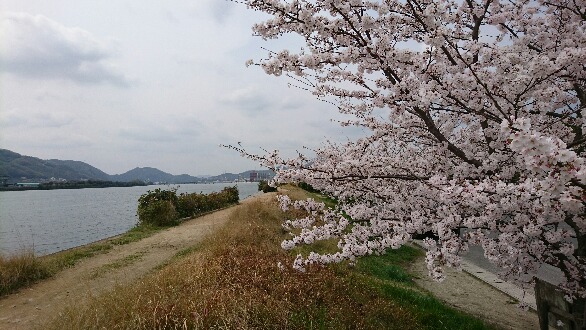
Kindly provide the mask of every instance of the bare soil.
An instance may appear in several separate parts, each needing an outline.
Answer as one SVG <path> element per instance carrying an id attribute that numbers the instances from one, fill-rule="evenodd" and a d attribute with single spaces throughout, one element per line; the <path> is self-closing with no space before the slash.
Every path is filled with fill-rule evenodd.
<path id="1" fill-rule="evenodd" d="M 178 252 L 197 244 L 206 236 L 224 224 L 239 205 L 184 222 L 179 226 L 167 229 L 145 239 L 125 245 L 117 246 L 106 253 L 83 260 L 74 266 L 61 272 L 51 279 L 45 280 L 14 294 L 0 298 L 0 329 L 28 329 L 41 327 L 44 322 L 58 315 L 66 306 L 82 303 L 86 299 L 112 289 L 116 286 L 135 281 L 168 261 Z M 521 311 L 515 304 L 510 297 L 465 273 L 450 272 L 447 280 L 442 283 L 436 283 L 430 280 L 422 261 L 413 265 L 412 272 L 417 275 L 416 283 L 450 305 L 481 318 L 504 329 L 539 329 L 536 313 Z M 260 199 L 267 202 L 276 195 L 269 193 L 245 199 L 242 203 L 247 203 Z"/>

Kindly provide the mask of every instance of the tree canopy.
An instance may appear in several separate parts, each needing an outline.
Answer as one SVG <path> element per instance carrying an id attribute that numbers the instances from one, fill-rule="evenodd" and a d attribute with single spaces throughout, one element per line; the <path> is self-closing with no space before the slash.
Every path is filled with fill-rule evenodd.
<path id="1" fill-rule="evenodd" d="M 268 40 L 295 33 L 306 40 L 303 49 L 271 51 L 267 58 L 247 63 L 261 66 L 267 74 L 289 76 L 320 99 L 335 103 L 339 111 L 354 118 L 341 124 L 364 127 L 369 136 L 345 143 L 325 142 L 312 157 L 301 155 L 294 159 L 283 159 L 277 151 L 260 156 L 235 148 L 278 172 L 274 182 L 303 181 L 340 201 L 333 211 L 312 200 L 292 203 L 286 196 L 280 199 L 282 207 L 307 208 L 309 217 L 285 222 L 285 228 L 296 229 L 294 236 L 281 245 L 286 248 L 332 238 L 339 239 L 338 253 L 298 255 L 294 266 L 301 270 L 309 264 L 337 262 L 398 247 L 424 232 L 433 232 L 438 239 L 426 239 L 428 269 L 434 278 L 443 279 L 442 266 L 458 267 L 470 245 L 481 245 L 487 258 L 504 269 L 501 277 L 521 283 L 529 283 L 541 264 L 550 264 L 564 271 L 563 287 L 570 297 L 586 297 L 586 191 L 585 137 L 586 69 L 586 0 L 532 1 L 326 0 L 247 0 L 249 8 L 270 14 L 270 18 L 253 26 L 254 33 Z"/>

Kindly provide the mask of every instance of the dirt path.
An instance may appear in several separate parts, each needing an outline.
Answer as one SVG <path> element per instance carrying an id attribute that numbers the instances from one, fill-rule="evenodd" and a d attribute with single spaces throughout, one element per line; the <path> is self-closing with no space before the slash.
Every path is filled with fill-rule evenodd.
<path id="1" fill-rule="evenodd" d="M 164 263 L 180 251 L 198 243 L 208 234 L 226 222 L 230 215 L 239 205 L 187 221 L 176 227 L 170 228 L 145 239 L 125 245 L 117 246 L 105 254 L 98 255 L 81 261 L 73 267 L 59 273 L 53 278 L 41 282 L 31 287 L 0 299 L 0 329 L 28 329 L 33 327 L 55 315 L 62 309 L 73 302 L 80 302 L 91 295 L 95 295 L 108 290 L 119 284 L 129 283 L 143 276 L 158 266 Z M 273 194 L 266 194 L 253 197 L 243 200 L 242 205 L 254 200 L 270 198 Z"/>
<path id="2" fill-rule="evenodd" d="M 226 222 L 232 212 L 240 206 L 236 206 L 187 221 L 176 227 L 171 228 L 137 242 L 115 247 L 107 253 L 83 260 L 73 267 L 59 273 L 53 278 L 41 282 L 17 293 L 0 299 L 0 329 L 30 329 L 58 314 L 63 308 L 74 303 L 79 303 L 88 297 L 110 290 L 118 284 L 130 283 L 143 276 L 167 261 L 178 252 L 196 244 L 204 237 Z M 416 283 L 450 305 L 481 318 L 504 329 L 538 329 L 538 323 L 536 313 L 520 311 L 510 297 L 464 272 L 449 271 L 448 279 L 441 284 L 431 281 L 422 261 L 413 265 L 412 271 L 417 275 Z M 275 197 L 274 192 L 245 199 L 242 203 L 246 204 L 259 199 L 267 201 Z"/>

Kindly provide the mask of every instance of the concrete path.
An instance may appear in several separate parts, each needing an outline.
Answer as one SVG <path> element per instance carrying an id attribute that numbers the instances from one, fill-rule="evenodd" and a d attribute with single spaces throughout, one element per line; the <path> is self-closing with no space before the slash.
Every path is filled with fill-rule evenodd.
<path id="1" fill-rule="evenodd" d="M 484 253 L 481 247 L 477 246 L 471 246 L 469 252 L 463 256 L 462 265 L 462 270 L 497 289 L 502 292 L 524 303 L 532 309 L 537 311 L 535 296 L 532 288 L 528 290 L 524 290 L 520 287 L 512 283 L 504 281 L 498 278 L 497 274 L 502 270 L 484 257 Z M 537 277 L 555 285 L 559 284 L 562 273 L 559 269 L 548 265 L 543 265 L 538 272 Z M 414 241 L 416 245 L 424 248 L 421 241 Z"/>

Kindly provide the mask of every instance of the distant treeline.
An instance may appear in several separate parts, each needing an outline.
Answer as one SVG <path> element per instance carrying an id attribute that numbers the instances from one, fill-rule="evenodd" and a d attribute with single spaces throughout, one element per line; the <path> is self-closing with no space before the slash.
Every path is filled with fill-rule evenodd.
<path id="1" fill-rule="evenodd" d="M 0 187 L 0 191 L 10 191 L 33 190 L 42 190 L 65 189 L 99 188 L 116 187 L 146 186 L 147 183 L 140 181 L 123 182 L 113 181 L 89 180 L 85 181 L 79 181 L 57 182 L 49 182 L 41 183 L 38 185 L 26 185 L 22 186 L 18 185 L 12 185 L 8 186 Z"/>

